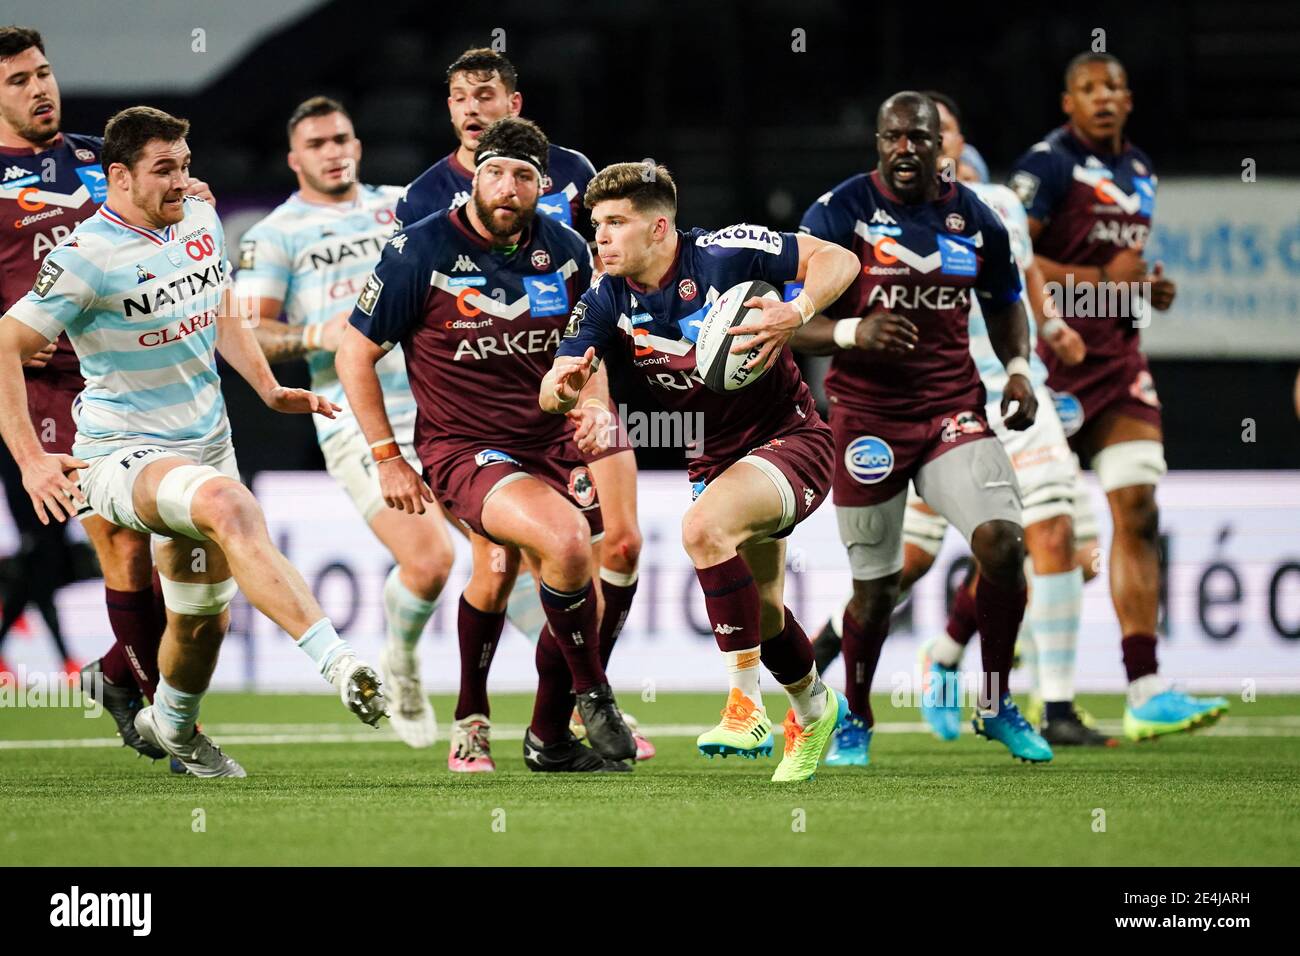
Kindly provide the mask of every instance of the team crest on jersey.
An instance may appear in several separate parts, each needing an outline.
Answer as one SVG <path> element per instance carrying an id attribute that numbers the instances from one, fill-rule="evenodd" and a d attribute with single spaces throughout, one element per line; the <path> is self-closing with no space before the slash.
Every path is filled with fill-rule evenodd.
<path id="1" fill-rule="evenodd" d="M 75 156 L 79 161 L 86 162 L 94 162 L 97 158 L 95 154 L 91 149 L 79 148 L 74 151 Z"/>
<path id="2" fill-rule="evenodd" d="M 140 264 L 137 264 L 137 284 L 139 284 L 155 279 L 155 275 L 146 271 Z"/>
<path id="3" fill-rule="evenodd" d="M 862 436 L 853 440 L 845 449 L 844 462 L 847 472 L 858 482 L 864 484 L 876 484 L 888 477 L 892 472 L 895 460 L 893 451 L 889 444 L 876 436 Z"/>
<path id="4" fill-rule="evenodd" d="M 542 193 L 547 193 L 552 189 L 553 181 L 549 175 L 544 175 L 541 180 L 540 189 Z"/>
<path id="5" fill-rule="evenodd" d="M 696 283 L 691 278 L 685 278 L 679 282 L 678 290 L 680 298 L 684 301 L 691 301 L 698 295 L 698 289 Z"/>
<path id="6" fill-rule="evenodd" d="M 64 271 L 64 268 L 55 263 L 51 262 L 47 259 L 42 265 L 32 290 L 38 297 L 43 297 L 50 291 Z"/>
<path id="7" fill-rule="evenodd" d="M 596 488 L 591 478 L 590 472 L 586 466 L 578 466 L 571 471 L 568 481 L 568 490 L 571 497 L 581 508 L 587 508 L 594 502 L 596 495 Z"/>
<path id="8" fill-rule="evenodd" d="M 257 245 L 256 240 L 245 239 L 241 241 L 240 245 L 239 264 L 239 269 L 251 269 L 255 268 L 256 258 L 256 251 Z"/>
<path id="9" fill-rule="evenodd" d="M 367 315 L 373 315 L 373 311 L 382 291 L 383 283 L 375 274 L 371 273 L 357 300 L 357 308 Z"/>
<path id="10" fill-rule="evenodd" d="M 950 443 L 963 435 L 979 434 L 986 431 L 986 426 L 977 414 L 971 411 L 963 411 L 942 420 L 941 442 Z"/>
<path id="11" fill-rule="evenodd" d="M 530 255 L 530 261 L 533 267 L 539 271 L 545 271 L 551 266 L 551 258 L 548 251 L 544 249 L 537 249 Z"/>
<path id="12" fill-rule="evenodd" d="M 1147 168 L 1141 161 L 1135 159 L 1131 161 L 1133 170 L 1138 176 L 1147 176 L 1149 172 Z"/>
<path id="13" fill-rule="evenodd" d="M 951 232 L 960 232 L 964 230 L 966 225 L 964 217 L 958 213 L 954 212 L 948 215 L 945 219 L 945 227 Z"/>

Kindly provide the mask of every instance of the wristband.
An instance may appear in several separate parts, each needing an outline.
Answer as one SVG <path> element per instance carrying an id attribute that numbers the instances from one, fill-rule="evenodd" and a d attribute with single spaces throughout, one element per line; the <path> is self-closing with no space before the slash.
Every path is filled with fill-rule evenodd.
<path id="1" fill-rule="evenodd" d="M 1059 317 L 1051 317 L 1044 322 L 1041 329 L 1041 334 L 1045 337 L 1049 338 L 1054 336 L 1068 327 L 1063 319 Z"/>
<path id="2" fill-rule="evenodd" d="M 806 325 L 816 313 L 816 308 L 811 298 L 807 295 L 806 291 L 801 290 L 797 296 L 791 302 L 792 305 L 800 315 L 802 324 Z"/>
<path id="3" fill-rule="evenodd" d="M 320 348 L 323 327 L 319 325 L 306 325 L 303 330 L 301 340 L 304 347 L 309 350 L 314 350 Z"/>
<path id="4" fill-rule="evenodd" d="M 591 405 L 594 405 L 601 411 L 609 412 L 609 409 L 606 403 L 598 399 L 590 398 L 582 403 L 582 408 L 585 408 Z"/>
<path id="5" fill-rule="evenodd" d="M 859 317 L 839 320 L 833 324 L 833 340 L 840 349 L 853 349 L 856 345 L 856 329 L 863 319 Z"/>
<path id="6" fill-rule="evenodd" d="M 402 457 L 400 449 L 395 438 L 389 438 L 370 444 L 372 457 L 377 463 Z"/>
<path id="7" fill-rule="evenodd" d="M 1007 363 L 1005 367 L 1008 378 L 1017 375 L 1029 378 L 1030 369 L 1029 362 L 1024 358 L 1017 356 Z"/>

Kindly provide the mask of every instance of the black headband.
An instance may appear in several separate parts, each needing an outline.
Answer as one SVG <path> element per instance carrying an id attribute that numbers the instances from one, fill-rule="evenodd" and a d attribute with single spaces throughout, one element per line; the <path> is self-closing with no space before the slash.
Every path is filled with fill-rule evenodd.
<path id="1" fill-rule="evenodd" d="M 511 159 L 526 163 L 534 167 L 540 175 L 545 175 L 546 171 L 545 160 L 520 150 L 487 148 L 481 149 L 476 153 L 475 159 L 476 169 L 492 159 Z"/>

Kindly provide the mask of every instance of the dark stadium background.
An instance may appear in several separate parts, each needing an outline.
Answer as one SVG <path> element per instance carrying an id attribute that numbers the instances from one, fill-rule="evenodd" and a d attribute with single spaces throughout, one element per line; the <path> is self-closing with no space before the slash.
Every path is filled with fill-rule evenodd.
<path id="1" fill-rule="evenodd" d="M 1136 102 L 1128 133 L 1152 156 L 1160 174 L 1237 175 L 1244 156 L 1256 157 L 1261 175 L 1300 175 L 1300 9 L 1289 2 L 1144 4 L 1103 2 L 1072 8 L 1031 3 L 873 5 L 845 0 L 803 0 L 799 4 L 730 0 L 671 5 L 643 0 L 612 2 L 446 4 L 399 0 L 327 3 L 262 38 L 198 92 L 91 96 L 65 94 L 65 129 L 98 132 L 113 110 L 145 101 L 191 118 L 194 168 L 229 209 L 244 201 L 278 202 L 296 186 L 284 162 L 284 119 L 297 102 L 317 92 L 337 96 L 351 109 L 365 146 L 362 179 L 402 185 L 454 147 L 445 107 L 444 66 L 466 47 L 491 44 L 494 29 L 504 30 L 505 50 L 518 67 L 525 111 L 557 142 L 583 150 L 595 164 L 652 157 L 673 170 L 682 193 L 680 223 L 709 226 L 754 220 L 792 230 L 806 206 L 831 185 L 873 164 L 873 111 L 884 96 L 901 88 L 939 88 L 958 98 L 967 140 L 979 146 L 999 182 L 1017 155 L 1060 122 L 1061 67 L 1104 28 L 1107 50 L 1125 61 Z M 1292 397 L 1295 362 L 1200 359 L 1151 362 L 1165 410 L 1166 452 L 1171 468 L 1300 469 L 1300 434 Z M 247 472 L 321 466 L 309 421 L 268 413 L 234 375 L 225 378 L 239 459 Z M 680 460 L 678 454 L 640 450 L 643 467 Z M 306 385 L 305 368 L 281 365 L 281 380 Z M 1257 422 L 1258 441 L 1241 442 L 1244 418 Z M 806 30 L 806 52 L 792 52 L 792 29 Z M 56 70 L 68 51 L 50 47 Z M 645 396 L 621 396 L 635 407 Z"/>

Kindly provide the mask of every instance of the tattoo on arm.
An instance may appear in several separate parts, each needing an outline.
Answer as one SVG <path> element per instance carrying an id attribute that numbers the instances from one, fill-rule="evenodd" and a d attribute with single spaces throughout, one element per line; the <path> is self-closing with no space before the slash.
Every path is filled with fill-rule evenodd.
<path id="1" fill-rule="evenodd" d="M 301 329 L 281 322 L 260 322 L 254 328 L 255 336 L 269 364 L 275 364 L 302 357 L 309 351 L 303 343 Z"/>

